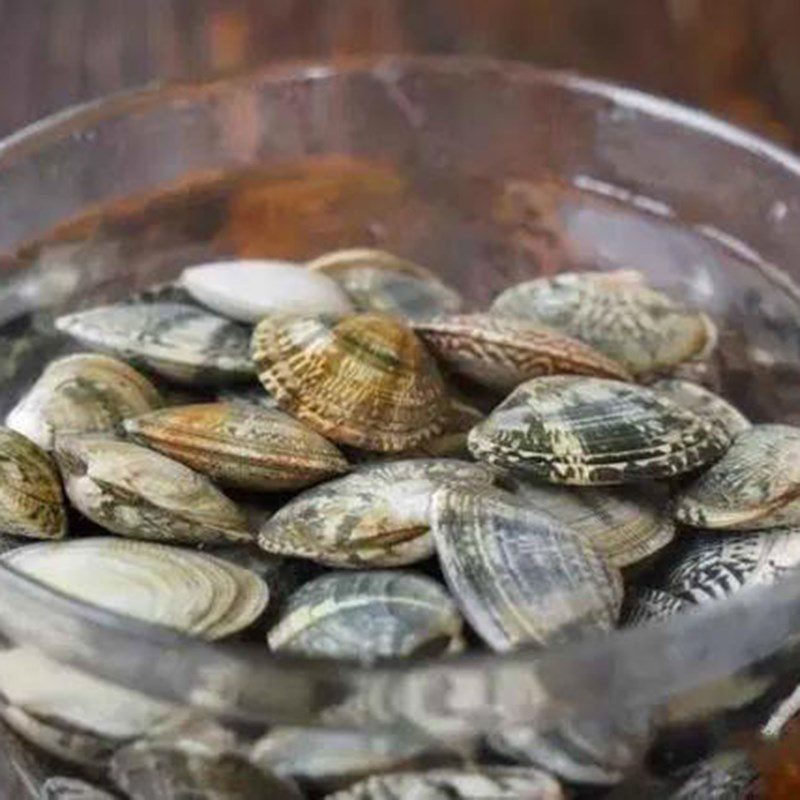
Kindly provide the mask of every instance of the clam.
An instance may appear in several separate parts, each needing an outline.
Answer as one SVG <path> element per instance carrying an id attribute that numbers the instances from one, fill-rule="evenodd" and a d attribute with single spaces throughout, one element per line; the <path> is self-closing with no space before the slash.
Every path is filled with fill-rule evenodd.
<path id="1" fill-rule="evenodd" d="M 105 351 L 178 382 L 192 384 L 208 384 L 251 379 L 253 367 L 249 357 L 249 336 L 248 329 L 195 306 L 177 303 L 141 303 L 109 305 L 60 317 L 56 322 L 56 327 L 79 341 L 85 346 Z"/>
<path id="2" fill-rule="evenodd" d="M 432 506 L 432 529 L 442 570 L 456 601 L 476 632 L 495 650 L 503 651 L 525 643 L 548 644 L 565 641 L 589 630 L 610 629 L 615 623 L 621 606 L 623 590 L 621 576 L 591 545 L 549 516 L 525 507 L 512 495 L 495 490 L 472 486 L 448 486 L 436 491 Z"/>
<path id="3" fill-rule="evenodd" d="M 337 322 L 287 315 L 276 315 L 265 318 L 256 328 L 253 338 L 253 354 L 260 380 L 281 407 L 307 423 L 332 440 L 369 450 L 396 451 L 410 448 L 442 432 L 448 403 L 444 385 L 432 359 L 416 336 L 402 322 L 387 315 L 364 314 L 349 317 Z"/>
<path id="4" fill-rule="evenodd" d="M 725 435 L 731 440 L 741 432 L 752 427 L 752 423 L 737 409 L 724 399 L 703 386 L 690 381 L 672 378 L 656 381 L 651 387 L 667 395 L 679 405 L 692 411 L 702 418 L 718 426 Z"/>
<path id="5" fill-rule="evenodd" d="M 58 539 L 65 535 L 67 525 L 60 480 L 55 463 L 49 455 L 34 443 L 22 435 L 12 430 L 0 427 L 0 530 L 5 534 L 41 539 Z"/>
<path id="6" fill-rule="evenodd" d="M 537 766 L 571 783 L 600 785 L 612 785 L 618 783 L 643 759 L 651 741 L 653 731 L 650 716 L 643 714 L 633 714 L 619 720 L 565 719 L 553 730 L 541 731 L 532 725 L 520 726 L 491 735 L 489 742 L 492 749 L 518 763 Z"/>
<path id="7" fill-rule="evenodd" d="M 97 606 L 147 622 L 169 627 L 208 639 L 216 639 L 236 633 L 252 624 L 266 608 L 269 592 L 266 583 L 250 571 L 204 553 L 151 543 L 106 537 L 91 537 L 65 542 L 36 544 L 2 555 L 3 563 L 66 594 Z"/>
<path id="8" fill-rule="evenodd" d="M 285 312 L 313 316 L 318 314 L 341 315 L 351 312 L 353 308 L 346 294 L 336 281 L 321 272 L 311 272 L 303 266 L 291 262 L 271 260 L 242 260 L 202 264 L 186 268 L 181 275 L 180 283 L 193 298 L 222 316 L 247 323 L 254 323 L 270 313 Z"/>
<path id="9" fill-rule="evenodd" d="M 113 533 L 134 538 L 172 541 L 193 544 L 215 544 L 252 540 L 245 517 L 233 502 L 218 490 L 210 480 L 178 462 L 138 445 L 97 436 L 88 435 L 80 437 L 66 437 L 58 441 L 56 456 L 64 478 L 66 492 L 73 505 L 87 517 Z"/>
<path id="10" fill-rule="evenodd" d="M 375 571 L 371 572 L 332 572 L 305 584 L 291 596 L 283 607 L 279 621 L 270 631 L 268 638 L 271 649 L 313 656 L 370 661 L 381 658 L 432 655 L 461 649 L 461 618 L 452 600 L 439 584 L 425 576 L 399 571 Z"/>
<path id="11" fill-rule="evenodd" d="M 279 510 L 261 527 L 258 544 L 268 552 L 305 557 L 326 565 L 355 568 L 400 566 L 417 562 L 433 556 L 434 547 L 430 532 L 429 509 L 433 493 L 441 485 L 453 482 L 487 485 L 494 479 L 491 471 L 480 465 L 455 460 L 435 459 L 413 459 L 368 465 L 357 469 L 350 475 L 326 483 L 306 491 Z"/>
<path id="12" fill-rule="evenodd" d="M 698 604 L 727 597 L 747 587 L 770 585 L 789 575 L 796 576 L 800 565 L 800 528 L 786 528 L 760 532 L 752 531 L 722 536 L 711 533 L 684 538 L 683 547 L 668 568 L 663 588 L 685 602 Z"/>
<path id="13" fill-rule="evenodd" d="M 475 457 L 495 465 L 520 471 L 552 483 L 591 485 L 632 483 L 646 479 L 666 478 L 693 470 L 720 456 L 728 442 L 716 427 L 651 388 L 593 377 L 552 376 L 533 379 L 520 386 L 470 433 L 469 448 Z"/>
<path id="14" fill-rule="evenodd" d="M 313 430 L 282 412 L 253 405 L 229 403 L 211 403 L 172 407 L 126 421 L 125 428 L 131 438 L 181 462 L 224 485 L 259 491 L 297 489 L 349 470 L 349 465 L 337 448 Z"/>
<path id="15" fill-rule="evenodd" d="M 537 485 L 524 480 L 515 480 L 514 485 L 515 493 L 529 508 L 549 514 L 590 543 L 615 567 L 625 567 L 647 558 L 671 542 L 676 532 L 668 504 L 668 494 L 666 488 L 656 485 L 638 485 L 618 487 L 568 487 L 552 485 Z"/>
<path id="16" fill-rule="evenodd" d="M 630 380 L 631 376 L 626 369 L 590 346 L 559 332 L 522 320 L 477 313 L 439 317 L 416 323 L 414 329 L 438 359 L 450 369 L 488 388 L 507 394 L 520 384 L 532 378 L 552 374 L 571 374 Z"/>
<path id="17" fill-rule="evenodd" d="M 157 389 L 143 376 L 123 362 L 106 356 L 94 354 L 76 354 L 52 361 L 33 386 L 8 415 L 6 424 L 47 450 L 52 450 L 56 436 L 63 434 L 121 431 L 123 419 L 154 410 L 162 405 L 162 399 Z"/>
<path id="18" fill-rule="evenodd" d="M 701 762 L 695 767 L 688 778 L 669 796 L 669 800 L 744 800 L 763 796 L 757 787 L 759 783 L 759 772 L 746 750 L 724 750 Z"/>
<path id="19" fill-rule="evenodd" d="M 496 298 L 491 308 L 492 313 L 531 320 L 551 327 L 585 342 L 626 367 L 635 375 L 646 375 L 668 370 L 683 362 L 705 357 L 716 344 L 716 328 L 707 315 L 684 307 L 663 294 L 647 286 L 643 274 L 633 271 L 619 271 L 610 273 L 566 273 L 550 278 L 541 278 L 513 286 Z"/>
<path id="20" fill-rule="evenodd" d="M 327 796 L 326 800 L 411 800 L 415 798 L 422 800 L 562 800 L 565 796 L 556 780 L 546 773 L 534 768 L 492 765 L 398 773 L 370 777 L 336 793 Z"/>
<path id="21" fill-rule="evenodd" d="M 37 800 L 115 800 L 114 796 L 98 787 L 76 778 L 60 776 L 49 777 L 42 785 Z"/>
<path id="22" fill-rule="evenodd" d="M 166 744 L 143 741 L 119 750 L 111 760 L 110 771 L 115 783 L 133 800 L 174 800 L 181 798 L 196 800 L 303 800 L 294 787 L 232 753 L 215 754 L 181 749 Z"/>
<path id="23" fill-rule="evenodd" d="M 626 598 L 626 605 L 623 611 L 623 621 L 626 626 L 635 626 L 665 619 L 685 610 L 686 601 L 663 589 L 648 587 L 639 587 L 632 592 L 630 598 Z"/>
<path id="24" fill-rule="evenodd" d="M 675 510 L 676 518 L 681 522 L 695 527 L 726 530 L 759 529 L 800 524 L 800 428 L 784 425 L 756 425 L 738 435 L 723 457 L 686 489 L 678 499 Z"/>
<path id="25" fill-rule="evenodd" d="M 384 312 L 414 319 L 420 319 L 443 313 L 456 312 L 461 308 L 463 301 L 458 293 L 446 285 L 430 270 L 381 250 L 358 248 L 335 251 L 324 255 L 308 263 L 308 268 L 312 271 L 328 275 L 340 284 L 358 310 Z"/>

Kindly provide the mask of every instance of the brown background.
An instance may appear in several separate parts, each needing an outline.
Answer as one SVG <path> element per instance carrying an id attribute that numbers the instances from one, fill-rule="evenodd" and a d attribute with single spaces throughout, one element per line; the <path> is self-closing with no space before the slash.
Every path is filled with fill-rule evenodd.
<path id="1" fill-rule="evenodd" d="M 183 79 L 288 58 L 343 56 L 356 53 L 410 52 L 483 54 L 573 68 L 686 100 L 793 145 L 800 145 L 800 0 L 0 0 L 0 62 L 4 68 L 0 104 L 0 134 L 6 133 L 68 104 L 157 79 Z"/>

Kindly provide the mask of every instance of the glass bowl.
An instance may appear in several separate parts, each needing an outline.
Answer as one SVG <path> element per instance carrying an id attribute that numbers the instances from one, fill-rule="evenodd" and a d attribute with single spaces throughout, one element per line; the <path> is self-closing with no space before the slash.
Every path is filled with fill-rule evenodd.
<path id="1" fill-rule="evenodd" d="M 616 86 L 512 63 L 442 58 L 385 58 L 337 64 L 291 65 L 204 84 L 145 89 L 73 108 L 0 142 L 0 315 L 6 366 L 0 404 L 6 411 L 58 347 L 47 328 L 56 312 L 126 296 L 212 254 L 306 258 L 335 247 L 376 244 L 436 269 L 479 307 L 512 281 L 571 268 L 642 268 L 656 285 L 709 311 L 721 325 L 719 355 L 706 376 L 756 420 L 800 420 L 800 288 L 800 161 L 777 147 L 696 111 Z M 550 650 L 402 662 L 369 668 L 273 655 L 257 643 L 209 644 L 76 602 L 0 565 L 0 631 L 8 648 L 24 648 L 133 692 L 192 710 L 251 740 L 271 725 L 403 729 L 461 758 L 465 745 L 520 722 L 544 731 L 576 718 L 613 726 L 640 714 L 652 715 L 661 749 L 629 764 L 632 786 L 729 746 L 742 731 L 756 732 L 799 677 L 800 584 L 790 580 L 767 590 L 754 590 L 669 620 Z M 12 361 L 21 315 L 27 311 L 42 342 Z"/>

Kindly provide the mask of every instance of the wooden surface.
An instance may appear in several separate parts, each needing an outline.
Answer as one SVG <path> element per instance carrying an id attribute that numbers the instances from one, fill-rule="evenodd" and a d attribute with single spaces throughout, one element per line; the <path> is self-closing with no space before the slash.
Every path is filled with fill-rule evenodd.
<path id="1" fill-rule="evenodd" d="M 0 0 L 0 41 L 4 78 L 0 104 L 0 135 L 69 104 L 158 79 L 186 79 L 287 58 L 332 57 L 356 53 L 405 52 L 483 54 L 572 68 L 678 98 L 704 107 L 786 142 L 800 145 L 800 0 Z"/>

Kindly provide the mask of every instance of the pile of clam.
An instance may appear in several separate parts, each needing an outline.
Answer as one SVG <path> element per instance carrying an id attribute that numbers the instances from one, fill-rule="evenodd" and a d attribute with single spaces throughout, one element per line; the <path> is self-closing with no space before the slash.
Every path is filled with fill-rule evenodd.
<path id="1" fill-rule="evenodd" d="M 800 428 L 752 424 L 722 397 L 678 375 L 695 374 L 715 349 L 715 326 L 707 316 L 657 292 L 637 271 L 568 273 L 509 287 L 485 312 L 465 312 L 461 296 L 424 267 L 384 252 L 364 249 L 333 252 L 304 265 L 270 261 L 214 263 L 187 268 L 178 283 L 113 305 L 78 311 L 57 319 L 57 328 L 86 350 L 51 362 L 10 413 L 0 434 L 0 526 L 4 564 L 83 602 L 209 640 L 253 638 L 274 652 L 372 664 L 392 659 L 432 659 L 464 651 L 545 648 L 620 626 L 624 594 L 627 624 L 653 620 L 777 579 L 800 564 Z M 0 714 L 14 731 L 51 755 L 83 768 L 99 785 L 75 797 L 192 798 L 513 799 L 557 800 L 581 786 L 614 785 L 644 756 L 651 738 L 649 719 L 634 719 L 622 729 L 584 719 L 546 732 L 520 725 L 488 736 L 479 754 L 431 760 L 426 744 L 402 731 L 381 734 L 278 727 L 246 745 L 218 731 L 195 732 L 184 711 L 78 671 L 21 645 L 0 651 Z"/>

